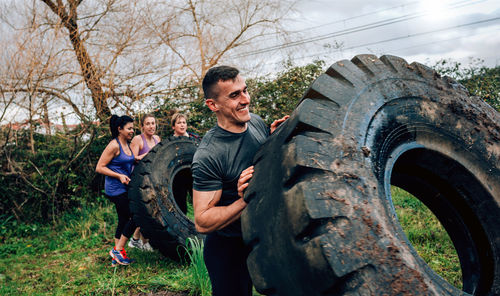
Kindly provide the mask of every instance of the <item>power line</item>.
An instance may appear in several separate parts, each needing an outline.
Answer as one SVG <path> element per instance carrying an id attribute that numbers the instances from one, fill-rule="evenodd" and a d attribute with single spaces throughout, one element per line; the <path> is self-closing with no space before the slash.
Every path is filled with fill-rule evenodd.
<path id="1" fill-rule="evenodd" d="M 327 26 L 339 23 L 344 23 L 344 22 L 359 18 L 377 14 L 383 12 L 393 10 L 398 8 L 402 8 L 406 6 L 410 6 L 414 4 L 419 3 L 419 1 L 413 1 L 400 5 L 394 6 L 387 8 L 355 16 L 346 18 L 323 24 L 298 30 L 297 30 L 290 32 L 291 34 L 298 33 L 306 31 L 313 30 L 318 28 Z"/>
<path id="2" fill-rule="evenodd" d="M 313 30 L 319 28 L 339 23 L 344 23 L 348 21 L 377 14 L 383 12 L 414 5 L 415 4 L 419 3 L 419 1 L 414 1 L 406 3 L 399 5 L 390 7 L 367 13 L 354 16 L 319 25 L 314 26 L 301 29 L 287 32 L 287 34 L 295 34 Z M 263 36 L 272 36 L 279 35 L 279 32 L 263 34 Z M 275 40 L 277 37 L 271 37 L 267 38 L 261 39 L 261 43 L 267 40 Z M 489 1 L 487 0 L 479 0 L 478 2 Z"/>
<path id="3" fill-rule="evenodd" d="M 307 38 L 300 40 L 281 44 L 255 50 L 240 54 L 228 57 L 233 58 L 245 57 L 258 54 L 300 45 L 308 43 L 341 36 L 359 32 L 368 30 L 376 28 L 417 18 L 424 16 L 430 13 L 429 11 L 424 11 L 387 19 L 366 24 L 330 33 Z M 449 9 L 454 9 L 465 6 L 470 5 L 474 5 L 480 2 L 479 1 L 475 1 L 470 4 L 470 0 L 466 0 L 453 3 L 449 5 Z"/>
<path id="4" fill-rule="evenodd" d="M 392 24 L 405 21 L 424 16 L 431 13 L 427 10 L 401 16 L 371 23 L 335 32 L 304 39 L 296 41 L 259 49 L 238 54 L 225 56 L 225 58 L 235 58 L 244 57 L 274 51 L 285 48 L 339 36 L 346 35 Z M 435 31 L 432 31 L 409 35 L 360 45 L 341 49 L 344 50 L 393 41 L 402 39 L 409 38 L 423 34 L 428 34 L 441 31 L 440 29 Z M 454 9 L 470 5 L 475 5 L 481 2 L 490 1 L 488 0 L 480 0 L 476 1 L 472 0 L 462 0 L 448 5 L 449 9 Z M 379 10 L 379 11 L 356 16 L 342 20 L 318 26 L 319 27 L 360 17 L 374 14 L 378 12 L 391 10 L 395 8 L 402 7 L 406 5 L 411 5 L 419 1 L 414 1 L 405 4 Z M 476 24 L 476 22 L 447 28 L 441 30 L 448 30 L 454 28 Z M 301 57 L 299 59 L 316 56 L 324 52 Z M 278 63 L 265 63 L 269 65 Z M 194 65 L 197 63 L 192 63 L 188 65 Z M 303 30 L 308 30 L 312 28 L 307 28 Z"/>
<path id="5" fill-rule="evenodd" d="M 380 44 L 409 38 L 426 35 L 449 30 L 475 25 L 483 23 L 492 22 L 500 19 L 500 17 L 496 17 L 488 19 L 473 22 L 444 28 L 429 31 L 418 33 L 406 35 L 388 39 L 377 41 L 362 44 L 340 49 L 334 52 L 340 52 L 340 51 L 353 49 L 363 47 Z M 313 54 L 296 58 L 294 59 L 301 59 L 313 57 L 330 52 L 319 52 L 314 54 Z M 275 64 L 279 64 L 277 63 L 268 63 L 268 65 Z M 462 38 L 462 36 L 458 38 Z M 453 38 L 452 40 L 457 38 Z M 443 40 L 446 41 L 448 40 Z"/>
<path id="6" fill-rule="evenodd" d="M 233 57 L 244 57 L 261 53 L 264 53 L 277 50 L 308 43 L 341 36 L 359 32 L 368 30 L 376 28 L 417 18 L 424 16 L 431 12 L 427 11 L 425 12 L 419 12 L 388 19 L 346 29 L 335 32 L 317 36 L 304 39 L 297 41 L 286 43 L 265 48 L 252 51 L 235 56 Z M 468 0 L 450 4 L 450 8 L 453 9 L 464 6 L 463 4 L 471 1 Z M 479 2 L 471 3 L 472 4 L 476 4 Z M 470 5 L 469 3 L 464 5 Z"/>
<path id="7" fill-rule="evenodd" d="M 449 30 L 454 29 L 475 25 L 483 23 L 492 22 L 498 20 L 500 20 L 500 17 L 495 17 L 489 19 L 472 22 L 470 23 L 453 26 L 448 27 L 435 30 L 428 31 L 419 33 L 409 34 L 405 36 L 402 36 L 388 39 L 376 42 L 367 43 L 353 47 L 354 48 L 358 47 L 362 47 L 372 45 L 383 43 L 390 42 L 403 39 L 435 33 Z M 348 48 L 346 49 L 350 49 L 352 48 Z"/>

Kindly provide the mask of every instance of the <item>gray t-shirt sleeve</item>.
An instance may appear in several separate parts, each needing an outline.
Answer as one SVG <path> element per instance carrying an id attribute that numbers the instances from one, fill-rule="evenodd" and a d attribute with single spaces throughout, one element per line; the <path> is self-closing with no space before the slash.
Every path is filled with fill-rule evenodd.
<path id="1" fill-rule="evenodd" d="M 198 149 L 194 157 L 193 162 L 191 167 L 193 179 L 193 188 L 198 191 L 214 191 L 222 189 L 223 185 L 222 177 L 216 163 L 209 153 L 204 149 Z"/>
<path id="2" fill-rule="evenodd" d="M 270 129 L 266 124 L 264 120 L 259 116 L 255 114 L 251 114 L 255 117 L 253 121 L 252 121 L 256 126 L 256 127 L 262 134 L 266 136 L 266 139 L 270 134 Z"/>

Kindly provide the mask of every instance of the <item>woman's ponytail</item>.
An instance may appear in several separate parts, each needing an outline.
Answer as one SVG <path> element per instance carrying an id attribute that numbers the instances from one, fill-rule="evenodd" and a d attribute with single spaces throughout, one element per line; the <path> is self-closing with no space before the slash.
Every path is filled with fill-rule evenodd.
<path id="1" fill-rule="evenodd" d="M 118 130 L 119 122 L 120 117 L 116 115 L 112 115 L 110 119 L 110 125 L 109 123 L 111 134 L 112 134 L 112 138 L 116 138 L 118 135 Z"/>

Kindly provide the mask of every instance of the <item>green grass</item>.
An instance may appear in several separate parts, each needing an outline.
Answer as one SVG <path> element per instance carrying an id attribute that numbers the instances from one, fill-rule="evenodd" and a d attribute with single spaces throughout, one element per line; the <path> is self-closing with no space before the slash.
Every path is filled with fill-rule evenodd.
<path id="1" fill-rule="evenodd" d="M 187 209 L 186 216 L 192 221 L 194 221 L 194 213 L 193 202 L 191 197 L 188 193 L 187 200 Z"/>
<path id="2" fill-rule="evenodd" d="M 211 285 L 207 270 L 204 263 L 203 252 L 204 242 L 195 237 L 194 239 L 188 238 L 187 241 L 187 253 L 189 257 L 190 261 L 190 271 L 194 278 L 194 287 L 196 293 L 202 296 L 208 296 L 212 294 Z"/>
<path id="3" fill-rule="evenodd" d="M 115 295 L 149 293 L 161 291 L 184 292 L 191 295 L 208 295 L 209 285 L 208 277 L 204 270 L 202 251 L 203 247 L 202 242 L 188 242 L 192 262 L 182 264 L 167 259 L 157 252 L 146 253 L 133 249 L 128 250 L 129 255 L 138 261 L 129 266 L 111 267 L 111 260 L 108 253 L 112 246 L 116 220 L 115 208 L 110 204 L 75 211 L 60 217 L 56 225 L 26 224 L 18 223 L 12 217 L 0 216 L 0 295 Z M 450 239 L 438 221 L 426 207 L 414 197 L 399 188 L 392 187 L 392 195 L 398 217 L 407 236 L 419 254 L 438 274 L 457 287 L 461 288 L 461 271 L 457 256 Z M 253 295 L 260 295 L 255 290 Z"/>
<path id="4" fill-rule="evenodd" d="M 391 192 L 394 205 L 399 221 L 409 240 L 418 253 L 431 268 L 438 274 L 454 286 L 460 289 L 462 288 L 462 280 L 461 269 L 457 253 L 450 238 L 441 224 L 438 220 L 426 206 L 416 198 L 407 192 L 397 187 L 393 186 Z"/>
<path id="5" fill-rule="evenodd" d="M 114 233 L 115 217 L 114 209 L 111 205 L 81 211 L 61 218 L 60 222 L 54 226 L 16 225 L 17 229 L 13 229 L 12 223 L 7 225 L 1 225 L 2 235 L 0 239 L 0 295 L 113 295 L 135 293 L 147 293 L 159 291 L 188 291 L 193 289 L 193 278 L 186 264 L 180 264 L 167 259 L 157 252 L 145 253 L 135 249 L 128 250 L 129 256 L 138 261 L 129 266 L 111 267 L 111 259 L 108 254 Z"/>

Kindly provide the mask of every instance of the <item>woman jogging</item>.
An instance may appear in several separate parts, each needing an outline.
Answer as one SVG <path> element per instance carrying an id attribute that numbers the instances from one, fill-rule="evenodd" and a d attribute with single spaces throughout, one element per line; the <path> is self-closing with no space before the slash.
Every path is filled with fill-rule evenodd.
<path id="1" fill-rule="evenodd" d="M 146 114 L 141 121 L 141 129 L 142 133 L 140 135 L 136 135 L 132 140 L 131 144 L 131 148 L 134 155 L 136 155 L 136 161 L 142 160 L 153 147 L 161 141 L 160 137 L 157 135 L 155 135 L 156 131 L 156 121 L 154 115 L 150 114 Z M 145 251 L 153 251 L 153 249 L 146 238 L 143 237 L 140 232 L 140 228 L 137 228 L 134 233 L 132 238 L 127 245 L 132 248 L 136 248 L 141 249 Z"/>
<path id="2" fill-rule="evenodd" d="M 110 120 L 110 129 L 113 138 L 102 153 L 96 167 L 96 172 L 105 175 L 105 195 L 115 204 L 118 217 L 118 223 L 115 234 L 115 246 L 111 249 L 109 253 L 112 258 L 112 267 L 116 264 L 127 265 L 134 261 L 127 256 L 124 246 L 136 228 L 129 209 L 128 190 L 128 185 L 133 165 L 135 160 L 134 155 L 128 143 L 132 138 L 134 134 L 133 119 L 125 115 L 120 117 L 113 114 Z"/>

